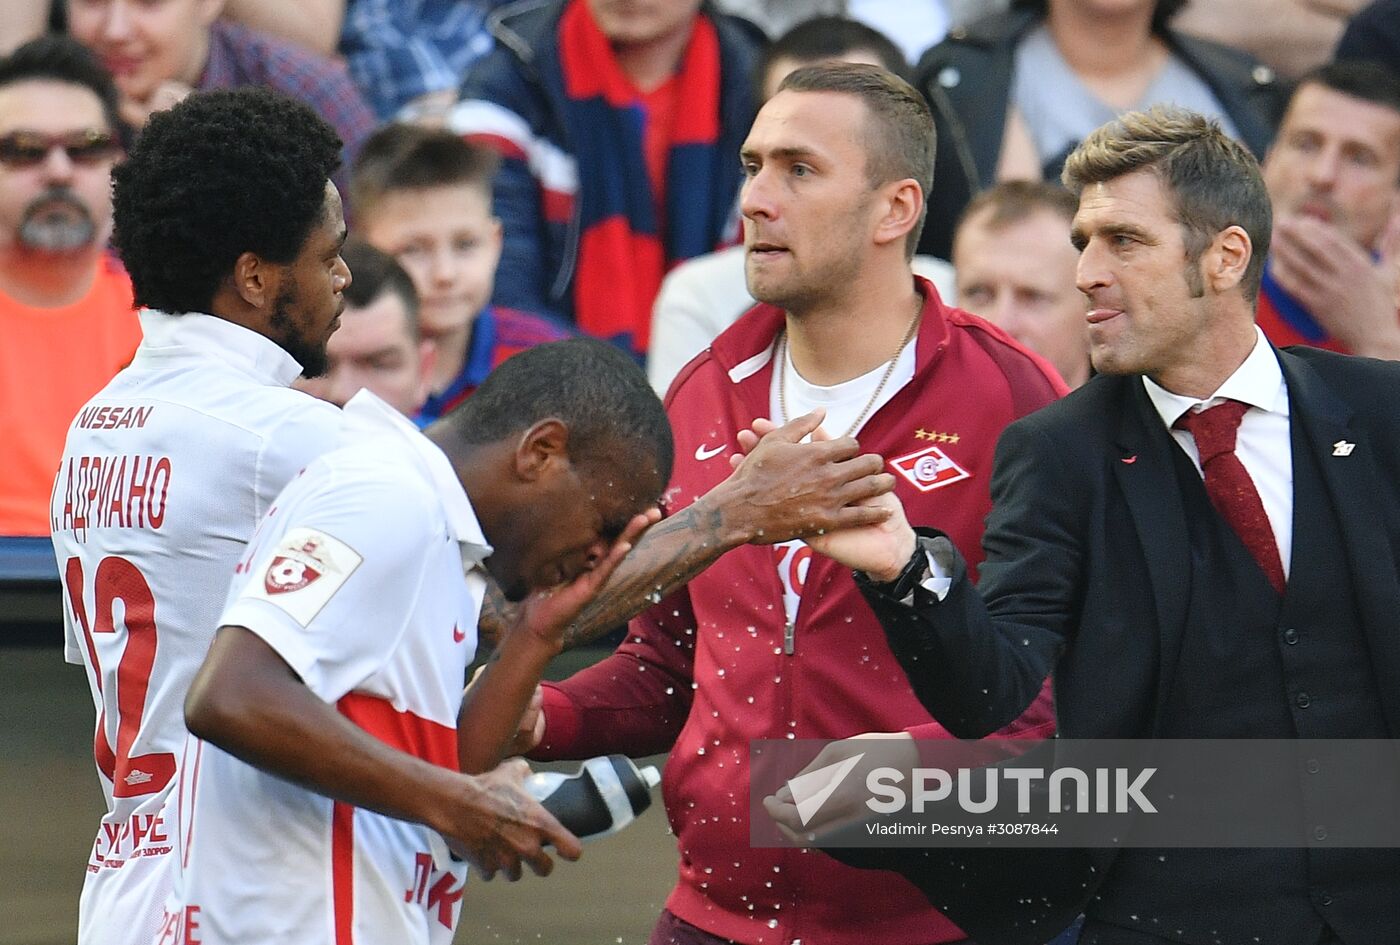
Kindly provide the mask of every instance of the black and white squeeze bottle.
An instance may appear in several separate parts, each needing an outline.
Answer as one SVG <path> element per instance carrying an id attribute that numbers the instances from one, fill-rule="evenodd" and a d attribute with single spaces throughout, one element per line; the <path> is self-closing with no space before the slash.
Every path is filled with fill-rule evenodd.
<path id="1" fill-rule="evenodd" d="M 569 830 L 581 839 L 591 839 L 616 833 L 634 820 L 651 805 L 651 790 L 660 782 L 660 774 L 655 766 L 639 767 L 623 754 L 614 754 L 588 759 L 575 773 L 551 772 L 536 772 L 526 778 L 523 787 Z"/>

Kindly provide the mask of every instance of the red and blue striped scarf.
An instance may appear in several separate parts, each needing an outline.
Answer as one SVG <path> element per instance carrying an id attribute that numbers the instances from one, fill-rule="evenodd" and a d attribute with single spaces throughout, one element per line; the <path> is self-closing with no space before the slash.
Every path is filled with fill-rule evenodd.
<path id="1" fill-rule="evenodd" d="M 638 354 L 645 354 L 649 338 L 652 305 L 664 275 L 673 264 L 717 248 L 709 230 L 721 188 L 714 176 L 720 109 L 720 50 L 714 25 L 699 14 L 675 81 L 663 200 L 657 200 L 648 174 L 645 147 L 648 113 L 642 96 L 621 69 L 607 39 L 590 15 L 585 0 L 573 0 L 559 22 L 559 44 L 565 96 L 564 120 L 579 169 L 580 238 L 574 287 L 575 322 L 583 332 L 625 345 Z M 657 205 L 665 208 L 658 221 Z"/>

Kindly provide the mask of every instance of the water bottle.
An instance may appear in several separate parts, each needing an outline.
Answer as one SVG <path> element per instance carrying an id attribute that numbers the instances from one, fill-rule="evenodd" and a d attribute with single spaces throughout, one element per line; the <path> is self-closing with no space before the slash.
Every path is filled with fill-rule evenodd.
<path id="1" fill-rule="evenodd" d="M 525 779 L 524 788 L 568 829 L 582 840 L 611 835 L 622 829 L 651 805 L 650 790 L 660 782 L 660 774 L 655 766 L 638 767 L 626 755 L 614 754 L 589 759 L 573 774 L 558 772 L 536 772 Z"/>

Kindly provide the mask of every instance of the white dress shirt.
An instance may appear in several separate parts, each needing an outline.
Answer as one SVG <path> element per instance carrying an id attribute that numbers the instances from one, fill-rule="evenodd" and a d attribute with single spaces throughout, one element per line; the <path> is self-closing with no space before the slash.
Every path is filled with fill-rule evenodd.
<path id="1" fill-rule="evenodd" d="M 1256 343 L 1248 357 L 1211 397 L 1202 400 L 1172 393 L 1144 376 L 1142 384 L 1163 422 L 1200 473 L 1201 469 L 1196 443 L 1190 431 L 1174 429 L 1173 424 L 1189 410 L 1200 411 L 1228 399 L 1247 404 L 1237 435 L 1235 452 L 1254 483 L 1273 531 L 1285 577 L 1289 574 L 1292 538 L 1293 478 L 1287 387 L 1277 357 L 1260 329 L 1256 325 Z"/>

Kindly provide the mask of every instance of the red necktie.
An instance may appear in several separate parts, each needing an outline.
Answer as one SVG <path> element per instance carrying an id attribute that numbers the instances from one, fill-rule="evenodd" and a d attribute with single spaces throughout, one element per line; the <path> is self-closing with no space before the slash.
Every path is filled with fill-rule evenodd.
<path id="1" fill-rule="evenodd" d="M 1200 412 L 1187 411 L 1173 425 L 1191 433 L 1197 445 L 1207 493 L 1215 509 L 1233 529 L 1264 572 L 1276 592 L 1284 594 L 1285 578 L 1274 534 L 1253 480 L 1235 453 L 1237 430 L 1248 405 L 1238 401 L 1228 400 Z"/>

